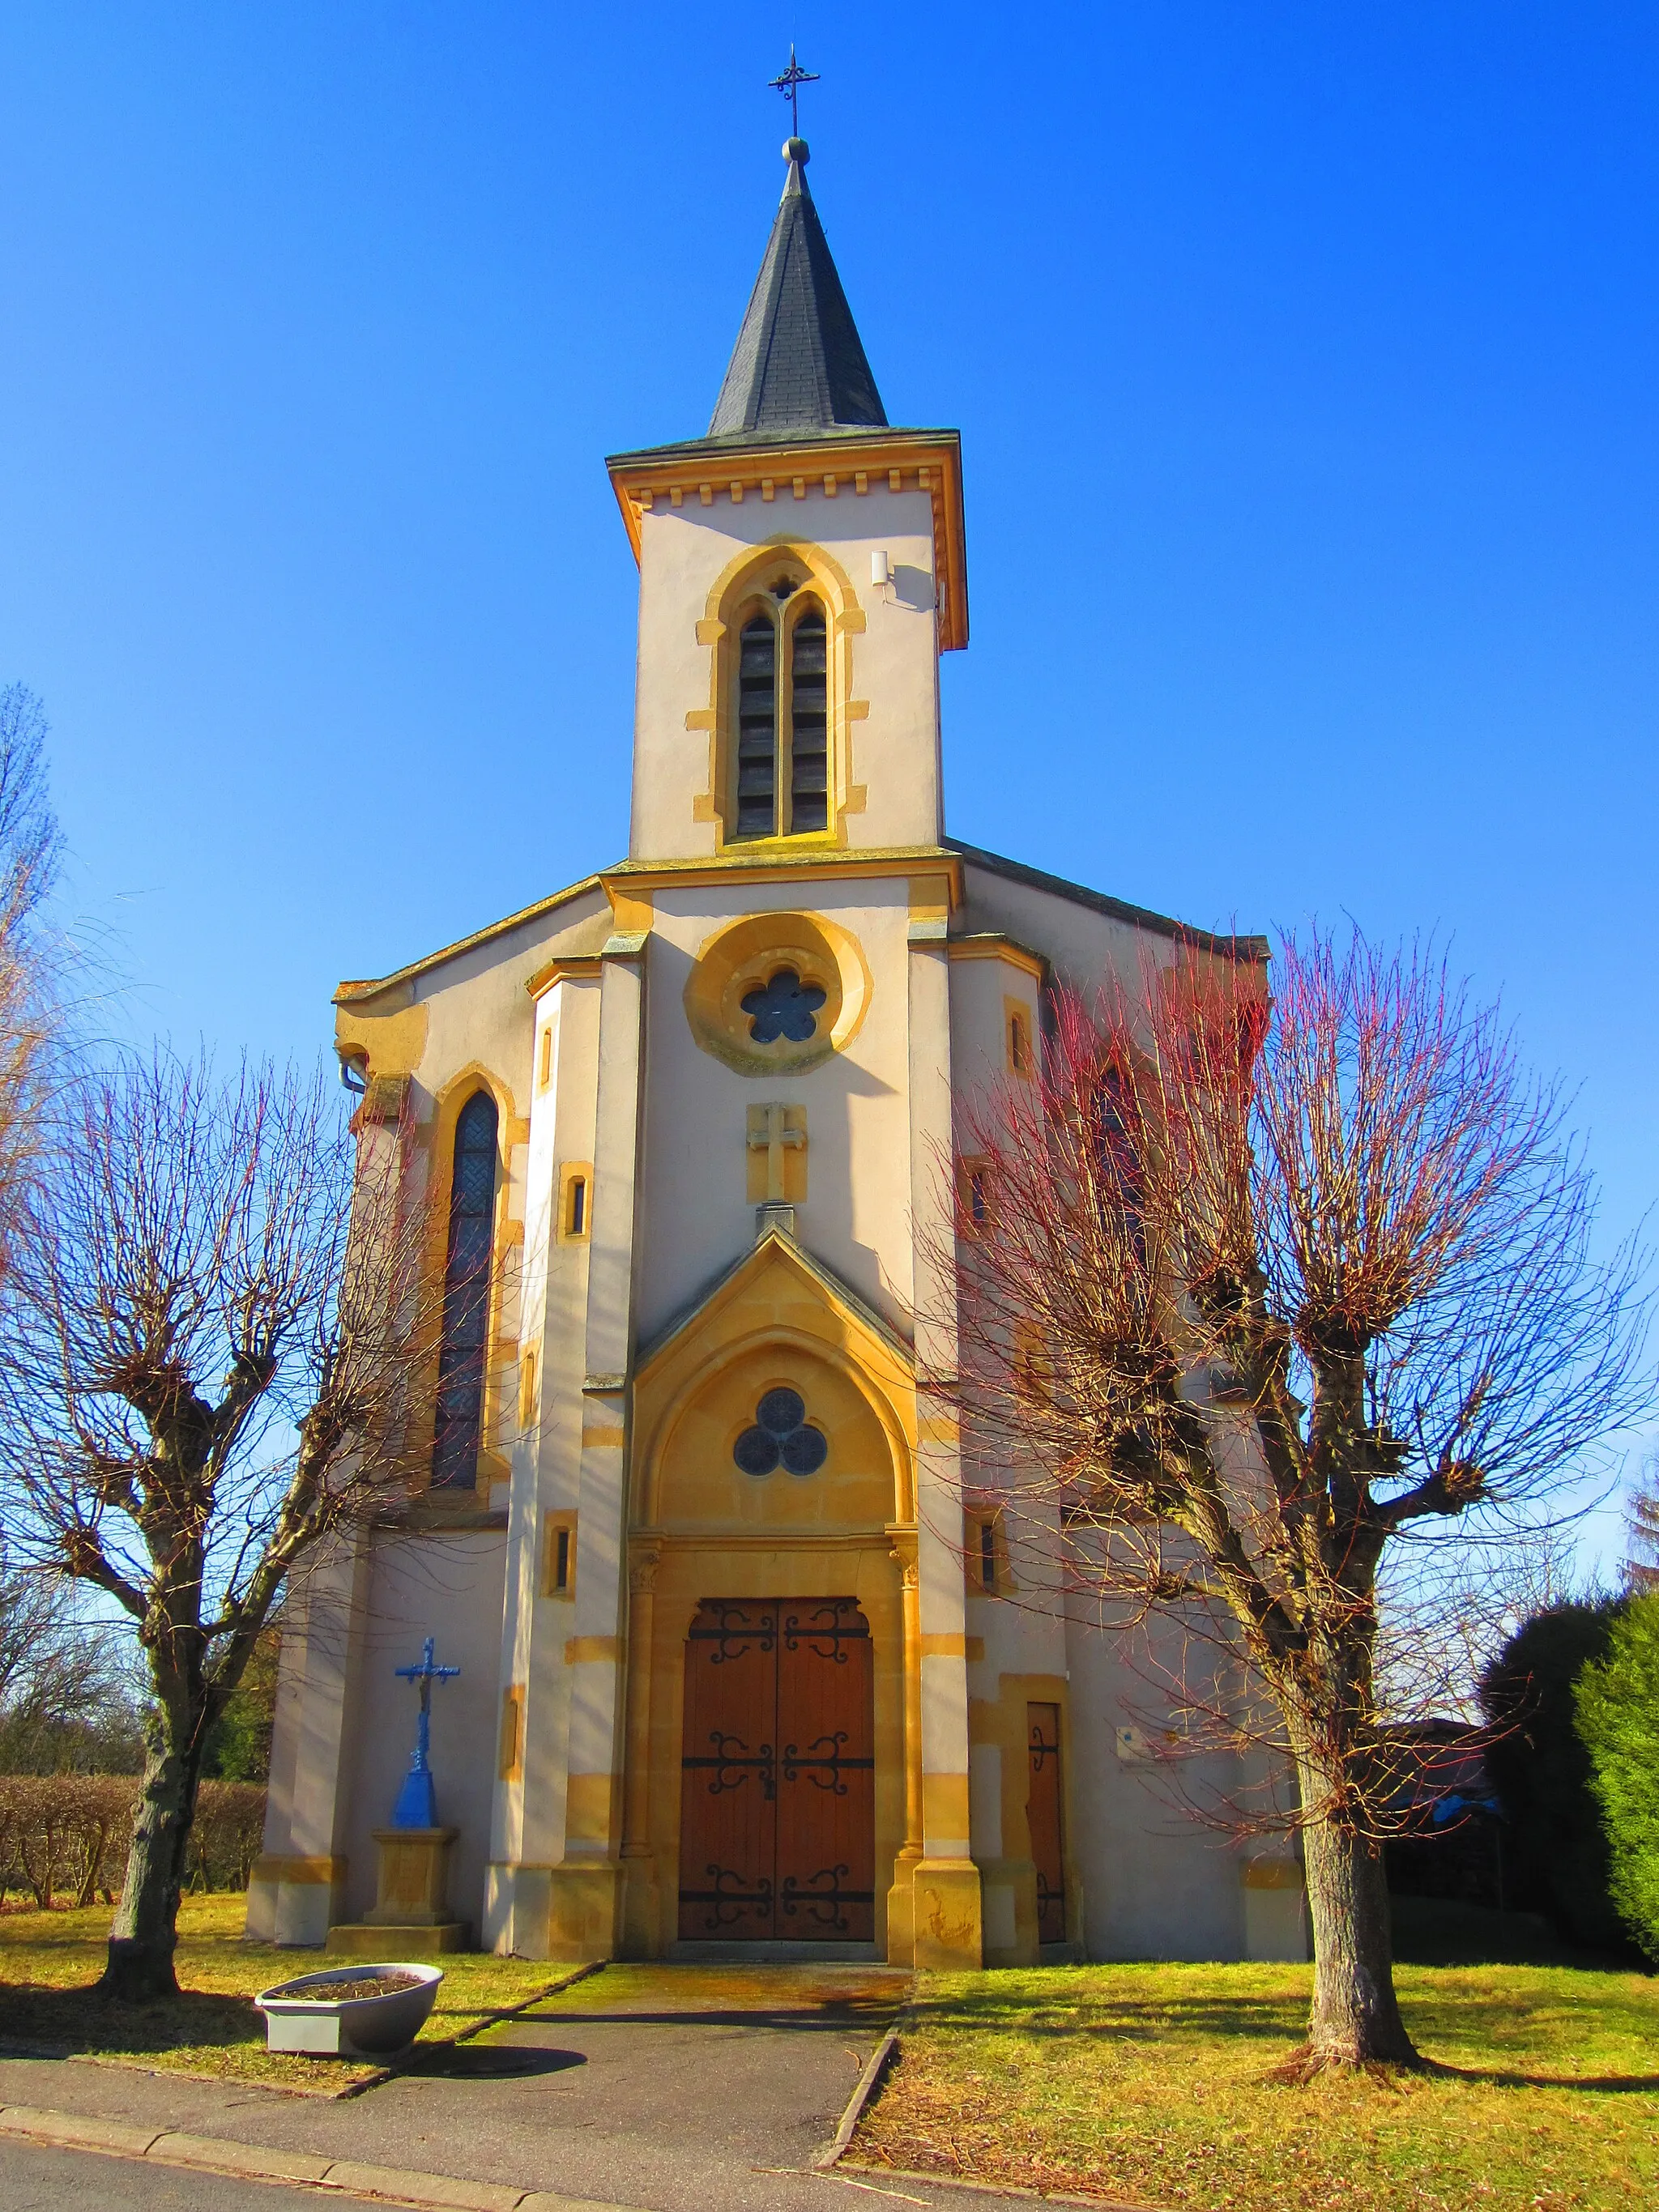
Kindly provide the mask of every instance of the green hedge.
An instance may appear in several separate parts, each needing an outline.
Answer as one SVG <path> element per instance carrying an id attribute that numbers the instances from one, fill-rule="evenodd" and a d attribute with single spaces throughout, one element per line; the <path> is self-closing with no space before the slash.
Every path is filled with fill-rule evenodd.
<path id="1" fill-rule="evenodd" d="M 1659 1595 L 1636 1597 L 1620 1607 L 1611 1623 L 1605 1656 L 1585 1665 L 1575 1682 L 1575 1717 L 1591 1764 L 1590 1787 L 1601 1807 L 1610 1859 L 1609 1889 L 1612 1899 L 1646 1956 L 1659 1963 Z"/>

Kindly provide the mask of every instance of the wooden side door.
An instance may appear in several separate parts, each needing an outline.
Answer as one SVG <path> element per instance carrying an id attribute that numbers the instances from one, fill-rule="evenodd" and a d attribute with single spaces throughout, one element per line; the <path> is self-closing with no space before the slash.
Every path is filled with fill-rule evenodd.
<path id="1" fill-rule="evenodd" d="M 784 1601 L 778 1608 L 777 1933 L 782 1939 L 868 1942 L 874 1936 L 874 1753 L 872 1650 L 869 1630 L 854 1599 Z"/>
<path id="2" fill-rule="evenodd" d="M 763 1940 L 776 1933 L 778 1607 L 769 1601 L 708 1601 L 701 1606 L 689 1633 L 685 1661 L 678 1932 L 682 1941 Z"/>
<path id="3" fill-rule="evenodd" d="M 1039 1942 L 1044 1944 L 1066 1941 L 1060 1763 L 1060 1711 L 1058 1704 L 1031 1702 L 1027 1707 L 1030 1778 L 1027 1807 L 1032 1856 L 1036 1868 Z"/>

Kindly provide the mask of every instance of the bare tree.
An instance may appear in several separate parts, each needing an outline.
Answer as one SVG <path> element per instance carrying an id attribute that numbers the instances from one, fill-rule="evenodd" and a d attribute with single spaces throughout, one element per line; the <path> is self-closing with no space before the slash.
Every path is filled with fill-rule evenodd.
<path id="1" fill-rule="evenodd" d="M 3 1471 L 40 1556 L 106 1593 L 133 1620 L 154 1702 L 140 1802 L 102 1989 L 130 1999 L 173 1990 L 175 1923 L 198 1779 L 210 1732 L 240 1680 L 286 1582 L 329 1534 L 406 1491 L 413 1397 L 428 1346 L 423 1215 L 406 1197 L 405 1131 L 374 1123 L 350 1135 L 320 1078 L 247 1066 L 228 1081 L 161 1051 L 87 1078 L 76 1093 L 61 1158 L 17 1244 L 0 1379 Z"/>
<path id="2" fill-rule="evenodd" d="M 1659 1591 L 1659 1455 L 1654 1455 L 1645 1464 L 1643 1481 L 1632 1491 L 1628 1510 L 1628 1528 L 1634 1551 L 1626 1563 L 1625 1572 L 1629 1587 L 1637 1593 L 1646 1594 Z"/>
<path id="3" fill-rule="evenodd" d="M 12 1565 L 0 1546 L 0 1774 L 41 1774 L 70 1771 L 132 1772 L 142 1745 L 141 1692 L 131 1666 L 129 1641 L 111 1620 L 90 1617 L 85 1593 L 54 1567 Z"/>
<path id="4" fill-rule="evenodd" d="M 46 1150 L 54 1086 L 54 1048 L 64 1034 L 54 950 L 41 924 L 41 910 L 57 880 L 62 841 L 47 793 L 44 747 L 48 727 L 40 702 L 23 684 L 15 684 L 0 690 L 0 1275 L 3 1271 L 20 1207 Z"/>
<path id="5" fill-rule="evenodd" d="M 1508 1034 L 1419 950 L 1393 957 L 1317 935 L 1282 947 L 1270 1002 L 1264 968 L 1186 945 L 1137 992 L 1053 993 L 1039 1063 L 969 1100 L 958 1119 L 953 1252 L 963 1433 L 1059 1565 L 1060 1585 L 1097 1599 L 1101 1618 L 1215 1644 L 1212 1691 L 1181 1660 L 1169 1672 L 1193 1719 L 1279 1745 L 1292 1772 L 1316 1960 L 1309 2039 L 1290 2070 L 1416 2060 L 1395 2002 L 1382 1839 L 1401 1789 L 1401 1742 L 1379 1700 L 1377 1573 L 1385 1549 L 1498 1530 L 1568 1478 L 1584 1450 L 1642 1402 L 1645 1297 L 1638 1254 L 1592 1260 L 1593 1193 L 1556 1091 L 1526 1077 Z"/>

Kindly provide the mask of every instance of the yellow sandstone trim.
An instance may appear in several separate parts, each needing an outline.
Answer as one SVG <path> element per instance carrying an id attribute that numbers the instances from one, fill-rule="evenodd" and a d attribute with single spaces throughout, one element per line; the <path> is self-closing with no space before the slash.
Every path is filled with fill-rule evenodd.
<path id="1" fill-rule="evenodd" d="M 778 483 L 789 483 L 796 500 L 804 500 L 811 482 L 834 496 L 840 483 L 863 475 L 866 482 L 885 472 L 890 492 L 900 492 L 908 477 L 930 499 L 941 651 L 965 647 L 969 635 L 964 518 L 958 441 L 952 434 L 932 438 L 896 433 L 890 438 L 860 440 L 842 464 L 826 472 L 823 444 L 781 444 L 731 459 L 741 471 L 721 483 L 728 496 L 753 487 L 769 500 Z M 608 471 L 636 562 L 641 554 L 642 518 L 666 491 L 672 509 L 679 509 L 686 490 L 696 489 L 703 506 L 714 503 L 714 486 L 700 479 L 684 456 L 640 454 L 617 457 Z"/>
<path id="2" fill-rule="evenodd" d="M 566 1664 L 615 1662 L 622 1656 L 622 1640 L 615 1635 L 573 1636 L 566 1640 L 564 1656 Z"/>
<path id="3" fill-rule="evenodd" d="M 344 1856 L 287 1856 L 264 1854 L 255 1862 L 250 1879 L 252 1882 L 271 1884 L 283 1883 L 293 1886 L 321 1886 L 344 1882 L 348 1863 Z"/>
<path id="4" fill-rule="evenodd" d="M 336 1050 L 357 1047 L 367 1052 L 370 1073 L 376 1077 L 414 1074 L 425 1050 L 428 1023 L 428 1006 L 423 1002 L 379 1014 L 337 1006 L 336 1015 Z"/>
<path id="5" fill-rule="evenodd" d="M 785 911 L 752 915 L 715 930 L 702 942 L 686 981 L 683 1002 L 694 1037 L 703 1050 L 745 1076 L 800 1075 L 846 1048 L 861 1028 L 870 1001 L 873 979 L 861 946 L 850 933 L 820 913 Z M 757 1044 L 740 1002 L 752 989 L 762 987 L 784 965 L 825 994 L 814 1035 L 804 1041 Z"/>
<path id="6" fill-rule="evenodd" d="M 1013 939 L 997 933 L 984 933 L 951 939 L 947 955 L 951 961 L 999 960 L 1042 983 L 1048 974 L 1048 964 L 1043 957 Z"/>
<path id="7" fill-rule="evenodd" d="M 619 887 L 611 880 L 606 880 L 605 886 L 612 907 L 613 926 L 617 933 L 623 935 L 642 935 L 650 933 L 654 921 L 653 895 L 649 887 Z"/>
<path id="8" fill-rule="evenodd" d="M 967 1774 L 924 1773 L 922 1778 L 924 1832 L 927 1838 L 966 1839 L 969 1834 L 969 1786 Z"/>
<path id="9" fill-rule="evenodd" d="M 526 981 L 525 990 L 533 999 L 538 999 L 555 984 L 570 980 L 598 979 L 602 972 L 603 962 L 596 956 L 589 957 L 556 957 L 546 963 Z"/>
<path id="10" fill-rule="evenodd" d="M 1304 1872 L 1300 1863 L 1293 1859 L 1262 1857 L 1245 1862 L 1241 1869 L 1242 1886 L 1248 1889 L 1300 1891 L 1304 1886 Z"/>
<path id="11" fill-rule="evenodd" d="M 641 884 L 653 890 L 732 884 L 771 884 L 782 869 L 819 872 L 827 881 L 889 879 L 899 875 L 915 875 L 919 860 L 937 863 L 928 872 L 949 879 L 951 909 L 960 907 L 963 896 L 963 865 L 959 857 L 926 848 L 882 848 L 854 854 L 793 839 L 775 839 L 766 842 L 764 859 L 748 858 L 762 841 L 745 842 L 740 854 L 678 862 L 658 860 L 620 865 L 600 879 L 606 888 Z"/>
<path id="12" fill-rule="evenodd" d="M 499 1778 L 511 1783 L 523 1779 L 523 1720 L 525 1693 L 524 1686 L 509 1686 L 503 1692 L 498 1766 Z"/>
<path id="13" fill-rule="evenodd" d="M 567 1840 L 609 1843 L 613 1838 L 620 1777 L 608 1773 L 572 1773 L 568 1779 L 565 1826 Z"/>

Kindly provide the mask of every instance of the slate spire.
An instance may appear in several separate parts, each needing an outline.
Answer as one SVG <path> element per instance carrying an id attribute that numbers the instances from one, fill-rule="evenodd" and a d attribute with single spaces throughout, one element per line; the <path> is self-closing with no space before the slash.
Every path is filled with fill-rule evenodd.
<path id="1" fill-rule="evenodd" d="M 792 137 L 782 149 L 789 166 L 781 202 L 707 435 L 710 436 L 823 432 L 839 427 L 886 427 L 887 420 L 804 173 L 809 151 L 805 141 Z"/>

